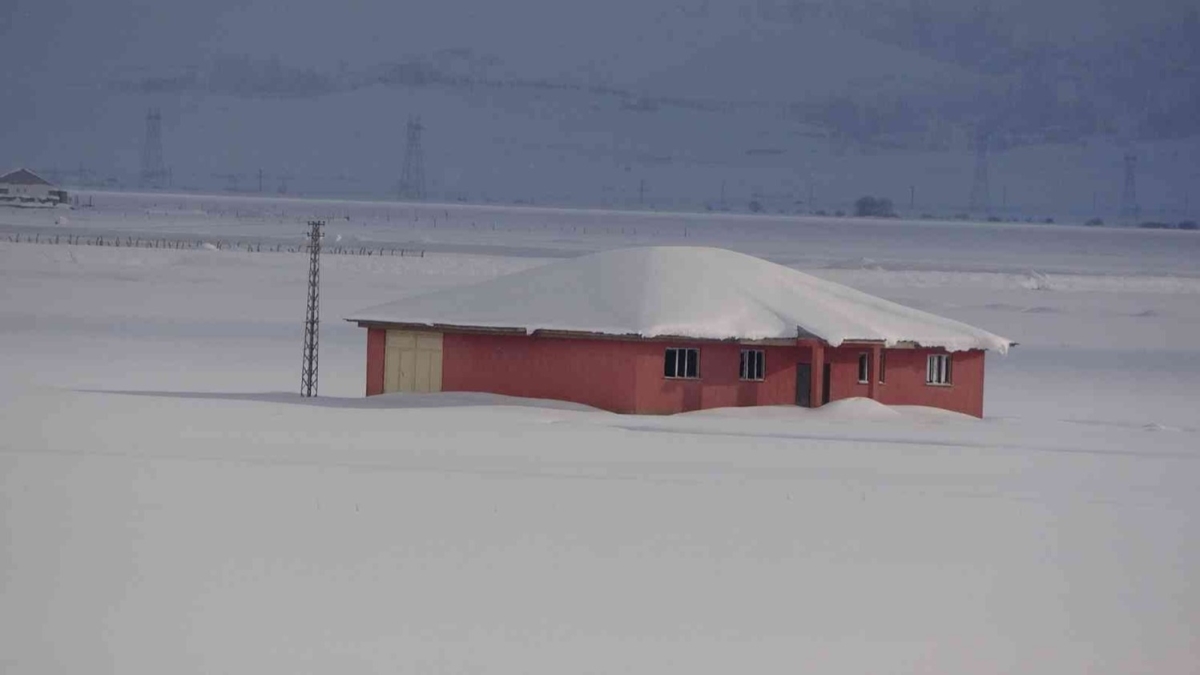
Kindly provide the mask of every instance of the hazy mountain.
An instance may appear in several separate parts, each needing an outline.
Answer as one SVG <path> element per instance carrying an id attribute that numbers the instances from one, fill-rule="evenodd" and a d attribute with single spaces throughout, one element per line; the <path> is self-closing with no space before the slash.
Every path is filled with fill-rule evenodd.
<path id="1" fill-rule="evenodd" d="M 406 117 L 421 114 L 427 126 L 426 161 L 432 197 L 629 204 L 644 199 L 642 180 L 648 180 L 651 205 L 694 206 L 726 198 L 745 203 L 756 194 L 779 208 L 798 208 L 818 191 L 830 207 L 865 191 L 919 189 L 928 209 L 962 208 L 973 146 L 984 137 L 998 166 L 1044 155 L 1045 147 L 1071 144 L 1066 152 L 1104 165 L 1071 167 L 1060 197 L 1021 186 L 1028 174 L 1012 179 L 1013 203 L 1044 210 L 1069 210 L 1109 192 L 1121 148 L 1138 142 L 1161 163 L 1142 161 L 1142 192 L 1172 204 L 1196 185 L 1196 161 L 1165 151 L 1173 142 L 1186 149 L 1200 136 L 1200 23 L 1195 9 L 1182 2 L 910 2 L 783 0 L 569 3 L 555 1 L 396 3 L 361 0 L 337 5 L 279 2 L 150 3 L 130 0 L 93 4 L 18 0 L 0 9 L 0 55 L 13 66 L 0 73 L 0 163 L 84 169 L 129 184 L 137 180 L 146 107 L 163 108 L 165 154 L 179 185 L 197 188 L 258 187 L 249 175 L 264 167 L 276 183 L 310 191 L 385 194 L 394 188 L 401 163 Z"/>

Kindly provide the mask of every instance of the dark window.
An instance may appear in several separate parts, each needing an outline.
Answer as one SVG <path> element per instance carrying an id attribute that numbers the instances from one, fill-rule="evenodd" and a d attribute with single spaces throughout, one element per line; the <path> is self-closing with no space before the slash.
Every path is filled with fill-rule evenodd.
<path id="1" fill-rule="evenodd" d="M 765 359 L 763 350 L 742 350 L 740 358 L 740 371 L 739 376 L 741 380 L 751 380 L 760 381 L 764 379 L 764 365 Z"/>
<path id="2" fill-rule="evenodd" d="M 929 355 L 927 361 L 927 384 L 932 384 L 947 385 L 951 383 L 951 360 L 949 354 L 936 354 L 934 355 Z"/>
<path id="3" fill-rule="evenodd" d="M 886 364 L 886 358 L 887 352 L 882 350 L 880 354 L 879 367 L 878 380 L 881 384 L 885 382 Z"/>
<path id="4" fill-rule="evenodd" d="M 664 376 L 668 378 L 680 378 L 695 379 L 699 377 L 699 350 L 694 348 L 669 348 L 665 350 L 664 369 Z"/>
<path id="5" fill-rule="evenodd" d="M 870 354 L 866 353 L 862 353 L 859 357 L 858 364 L 858 383 L 869 383 L 869 370 Z"/>

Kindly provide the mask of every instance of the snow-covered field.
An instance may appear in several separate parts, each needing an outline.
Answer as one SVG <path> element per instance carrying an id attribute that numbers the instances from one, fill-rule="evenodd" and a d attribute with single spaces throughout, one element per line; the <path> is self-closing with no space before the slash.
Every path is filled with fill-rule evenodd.
<path id="1" fill-rule="evenodd" d="M 114 198 L 115 207 L 59 213 L 0 212 L 0 233 L 134 233 L 195 239 L 298 240 L 304 216 L 331 217 L 330 238 L 371 243 L 419 243 L 430 252 L 423 258 L 327 256 L 323 263 L 320 399 L 297 397 L 306 260 L 297 254 L 0 243 L 0 671 L 7 673 L 672 672 L 1186 673 L 1200 668 L 1200 388 L 1200 237 L 1192 233 L 523 210 L 485 207 L 388 207 L 424 219 L 400 229 L 383 206 L 264 201 L 277 215 L 254 216 L 157 196 Z M 580 252 L 651 243 L 701 243 L 745 250 L 868 292 L 995 331 L 1020 343 L 1007 357 L 989 356 L 985 420 L 850 400 L 813 411 L 791 408 L 712 411 L 660 418 L 620 416 L 570 405 L 456 394 L 362 398 L 365 335 L 339 319 L 367 306 L 525 269 Z"/>

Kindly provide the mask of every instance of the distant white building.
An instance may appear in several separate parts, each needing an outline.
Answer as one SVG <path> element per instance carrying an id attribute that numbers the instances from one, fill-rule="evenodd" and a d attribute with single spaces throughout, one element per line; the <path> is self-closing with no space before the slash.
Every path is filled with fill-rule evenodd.
<path id="1" fill-rule="evenodd" d="M 45 207 L 68 203 L 69 199 L 67 191 L 61 189 L 29 170 L 22 168 L 0 176 L 0 205 L 35 207 Z"/>

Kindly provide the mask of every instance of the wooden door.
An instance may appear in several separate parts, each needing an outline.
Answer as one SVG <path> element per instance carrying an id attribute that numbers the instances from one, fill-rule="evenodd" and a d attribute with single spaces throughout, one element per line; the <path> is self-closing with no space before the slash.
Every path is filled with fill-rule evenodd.
<path id="1" fill-rule="evenodd" d="M 388 330 L 386 338 L 384 392 L 439 392 L 442 388 L 442 355 L 443 338 L 442 333 Z"/>

